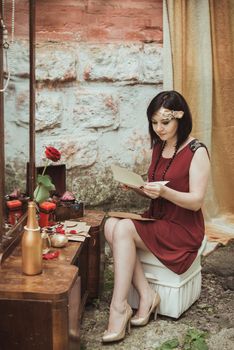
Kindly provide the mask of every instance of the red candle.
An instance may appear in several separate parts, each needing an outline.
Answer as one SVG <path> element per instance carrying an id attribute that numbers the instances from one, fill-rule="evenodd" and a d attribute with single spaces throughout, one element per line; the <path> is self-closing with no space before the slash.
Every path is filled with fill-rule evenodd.
<path id="1" fill-rule="evenodd" d="M 22 208 L 22 202 L 19 200 L 9 200 L 11 201 L 7 201 L 7 204 L 6 202 L 9 211 L 8 212 L 8 223 L 12 225 L 16 224 L 23 213 Z"/>
<path id="2" fill-rule="evenodd" d="M 39 226 L 41 227 L 45 227 L 50 225 L 50 222 L 54 221 L 53 218 L 54 211 L 56 207 L 56 204 L 52 202 L 44 202 L 39 205 L 40 214 L 39 215 Z"/>

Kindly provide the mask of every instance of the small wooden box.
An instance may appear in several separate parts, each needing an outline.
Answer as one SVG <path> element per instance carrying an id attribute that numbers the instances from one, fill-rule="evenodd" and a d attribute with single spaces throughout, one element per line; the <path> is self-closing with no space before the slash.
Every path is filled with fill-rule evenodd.
<path id="1" fill-rule="evenodd" d="M 56 190 L 53 192 L 55 192 L 60 196 L 62 196 L 66 190 L 66 165 L 64 164 L 58 164 L 60 165 L 54 164 L 56 165 L 51 165 L 47 166 L 45 173 L 45 174 L 50 176 L 52 180 L 52 182 L 55 186 Z M 29 163 L 27 163 L 27 194 L 29 191 Z M 36 167 L 36 178 L 38 174 L 42 174 L 44 168 L 45 167 L 41 166 L 40 167 Z"/>
<path id="2" fill-rule="evenodd" d="M 60 202 L 57 206 L 55 212 L 55 217 L 56 221 L 61 221 L 83 217 L 84 213 L 84 204 L 85 203 L 76 201 L 72 203 L 68 202 Z"/>
<path id="3" fill-rule="evenodd" d="M 66 165 L 64 164 L 60 164 L 62 165 L 49 165 L 46 169 L 45 174 L 50 176 L 53 184 L 55 185 L 55 192 L 60 196 L 62 196 L 66 190 Z M 36 170 L 36 174 L 42 174 L 44 167 L 37 167 Z"/>

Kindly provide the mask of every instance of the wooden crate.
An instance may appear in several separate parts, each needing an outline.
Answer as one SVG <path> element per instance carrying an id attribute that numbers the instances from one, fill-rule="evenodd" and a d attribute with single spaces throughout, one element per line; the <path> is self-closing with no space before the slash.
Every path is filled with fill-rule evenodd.
<path id="1" fill-rule="evenodd" d="M 64 164 L 58 164 L 60 165 L 54 164 L 56 165 L 49 165 L 46 170 L 45 174 L 49 175 L 51 177 L 52 181 L 52 182 L 55 186 L 56 190 L 54 192 L 58 193 L 59 196 L 62 196 L 66 190 L 66 165 Z M 29 191 L 29 163 L 27 163 L 27 194 Z M 41 167 L 36 167 L 36 176 L 43 173 L 44 168 L 43 166 Z"/>
<path id="2" fill-rule="evenodd" d="M 87 210 L 86 209 L 84 217 L 80 218 L 80 221 L 84 221 L 91 226 L 89 231 L 90 237 L 88 240 L 88 263 L 87 280 L 88 300 L 99 298 L 103 288 L 104 270 L 104 247 L 103 228 L 105 213 L 101 211 Z"/>
<path id="3" fill-rule="evenodd" d="M 46 168 L 45 175 L 49 175 L 51 177 L 52 181 L 52 182 L 55 186 L 56 190 L 54 191 L 60 196 L 62 196 L 66 190 L 66 165 L 64 164 L 59 164 L 61 165 L 54 164 L 56 165 L 50 165 Z M 44 167 L 37 167 L 36 170 L 36 174 L 42 174 Z"/>
<path id="4" fill-rule="evenodd" d="M 62 221 L 66 220 L 79 218 L 83 216 L 84 214 L 84 203 L 82 202 L 76 202 L 74 203 L 64 203 L 58 204 L 55 211 L 55 215 L 56 221 Z"/>

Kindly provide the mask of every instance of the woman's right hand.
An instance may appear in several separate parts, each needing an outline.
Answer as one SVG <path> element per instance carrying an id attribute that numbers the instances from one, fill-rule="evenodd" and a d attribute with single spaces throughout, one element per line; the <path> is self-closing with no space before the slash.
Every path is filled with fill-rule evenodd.
<path id="1" fill-rule="evenodd" d="M 163 191 L 163 185 L 159 184 L 151 183 L 153 182 L 146 182 L 143 188 L 144 193 L 149 197 L 152 199 L 156 199 L 156 198 L 160 197 Z"/>

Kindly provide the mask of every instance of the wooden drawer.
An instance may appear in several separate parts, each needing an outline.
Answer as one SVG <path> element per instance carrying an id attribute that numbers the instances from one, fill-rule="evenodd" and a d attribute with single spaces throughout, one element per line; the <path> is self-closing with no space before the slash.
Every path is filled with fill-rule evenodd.
<path id="1" fill-rule="evenodd" d="M 103 287 L 104 265 L 104 242 L 103 229 L 105 214 L 103 211 L 85 210 L 85 215 L 79 220 L 85 222 L 91 226 L 89 232 L 90 238 L 88 239 L 87 254 L 87 277 L 86 275 L 87 282 L 88 300 L 99 298 Z"/>
<path id="2" fill-rule="evenodd" d="M 58 261 L 44 261 L 42 274 L 32 276 L 27 276 L 22 274 L 21 265 L 21 252 L 20 247 L 17 247 L 13 255 L 6 260 L 2 266 L 0 272 L 0 308 L 1 312 L 0 323 L 0 350 L 70 350 L 74 349 L 73 344 L 79 349 L 79 343 L 80 315 L 81 311 L 80 302 L 80 289 L 81 283 L 77 268 L 69 264 L 63 264 Z"/>
<path id="3" fill-rule="evenodd" d="M 69 335 L 69 350 L 70 350 L 74 349 L 79 350 L 80 346 L 80 327 L 82 315 L 81 291 L 81 281 L 80 277 L 78 277 L 72 288 L 71 292 L 69 293 L 68 306 L 68 313 L 69 323 L 68 327 Z"/>
<path id="4" fill-rule="evenodd" d="M 21 300 L 14 299 L 16 300 L 0 300 L 0 308 L 1 312 L 0 323 L 0 350 L 17 350 L 21 349 L 26 350 L 32 350 L 53 349 L 53 334 L 51 326 L 52 322 L 52 303 L 49 301 Z"/>

